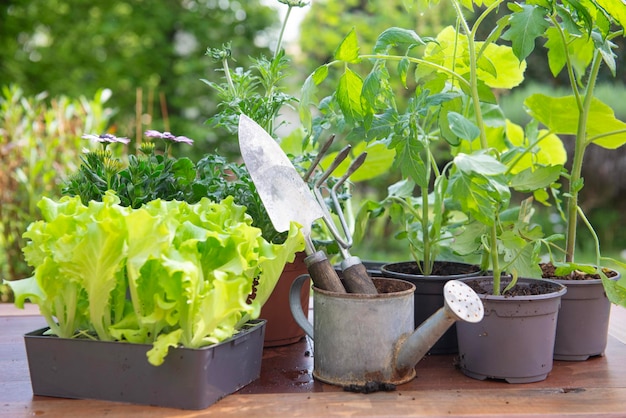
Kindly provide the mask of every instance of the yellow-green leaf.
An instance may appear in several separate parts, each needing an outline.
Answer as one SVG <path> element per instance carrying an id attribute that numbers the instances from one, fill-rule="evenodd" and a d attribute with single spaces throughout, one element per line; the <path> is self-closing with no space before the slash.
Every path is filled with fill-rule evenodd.
<path id="1" fill-rule="evenodd" d="M 363 82 L 359 76 L 347 67 L 339 82 L 336 94 L 337 100 L 346 119 L 350 121 L 357 119 L 361 119 L 363 115 L 363 108 L 361 102 L 361 93 L 363 85 Z"/>
<path id="2" fill-rule="evenodd" d="M 353 28 L 343 40 L 339 46 L 336 50 L 334 55 L 335 59 L 349 63 L 356 63 L 360 62 L 358 41 L 357 37 L 356 32 Z"/>
<path id="3" fill-rule="evenodd" d="M 530 114 L 550 129 L 553 133 L 562 134 L 576 135 L 579 118 L 578 108 L 574 96 L 568 96 L 556 98 L 540 94 L 534 94 L 525 100 L 524 104 L 528 109 Z M 618 148 L 626 143 L 626 123 L 617 119 L 612 108 L 595 97 L 591 104 L 587 124 L 585 139 L 605 148 L 612 149 Z"/>

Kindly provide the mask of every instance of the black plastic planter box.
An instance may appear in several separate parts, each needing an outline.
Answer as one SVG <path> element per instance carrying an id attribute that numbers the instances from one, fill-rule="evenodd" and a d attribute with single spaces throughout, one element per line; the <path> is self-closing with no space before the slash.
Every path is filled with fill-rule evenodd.
<path id="1" fill-rule="evenodd" d="M 266 320 L 256 320 L 233 337 L 218 344 L 198 349 L 182 348 L 171 349 L 162 365 L 154 366 L 147 362 L 146 353 L 152 345 L 99 341 L 84 339 L 67 339 L 43 335 L 48 327 L 24 335 L 33 393 L 37 395 L 81 399 L 95 399 L 185 409 L 205 409 L 225 396 L 238 390 L 258 378 L 260 374 Z"/>

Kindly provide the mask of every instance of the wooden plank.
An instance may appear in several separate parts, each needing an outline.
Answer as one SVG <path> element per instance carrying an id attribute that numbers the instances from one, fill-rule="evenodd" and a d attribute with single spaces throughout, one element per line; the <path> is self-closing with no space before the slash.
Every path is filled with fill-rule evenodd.
<path id="1" fill-rule="evenodd" d="M 163 408 L 137 406 L 120 403 L 96 401 L 82 401 L 36 397 L 28 404 L 21 402 L 2 402 L 0 416 L 16 418 L 41 415 L 55 417 L 79 418 L 103 416 L 112 417 L 218 417 L 222 418 L 292 417 L 371 417 L 375 416 L 394 417 L 471 416 L 494 417 L 508 416 L 523 417 L 581 417 L 585 416 L 624 417 L 626 413 L 626 405 L 615 400 L 626 400 L 626 389 L 593 389 L 574 391 L 562 391 L 550 389 L 525 389 L 520 387 L 501 391 L 467 390 L 450 391 L 444 390 L 381 392 L 367 395 L 341 392 L 329 392 L 286 394 L 280 396 L 268 395 L 230 395 L 204 411 L 186 411 Z"/>
<path id="2" fill-rule="evenodd" d="M 512 385 L 497 381 L 479 381 L 464 376 L 456 369 L 454 356 L 428 356 L 417 365 L 417 378 L 391 392 L 381 392 L 367 395 L 344 392 L 341 388 L 316 381 L 312 376 L 313 361 L 311 341 L 305 339 L 296 344 L 264 350 L 261 378 L 203 411 L 186 411 L 102 401 L 59 399 L 32 395 L 23 341 L 23 334 L 43 326 L 46 322 L 39 316 L 0 317 L 0 418 L 11 418 L 33 416 L 66 417 L 106 416 L 113 417 L 227 417 L 321 416 L 400 416 L 517 416 L 575 417 L 581 416 L 626 417 L 626 343 L 611 335 L 605 356 L 593 358 L 584 362 L 555 362 L 553 370 L 545 381 L 522 385 Z"/>

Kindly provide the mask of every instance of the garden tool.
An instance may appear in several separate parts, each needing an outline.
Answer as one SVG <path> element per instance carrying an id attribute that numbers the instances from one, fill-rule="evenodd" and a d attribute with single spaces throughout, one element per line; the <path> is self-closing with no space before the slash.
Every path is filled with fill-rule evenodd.
<path id="1" fill-rule="evenodd" d="M 280 233 L 289 230 L 290 222 L 294 221 L 301 225 L 301 230 L 304 236 L 306 254 L 305 263 L 315 286 L 332 292 L 347 293 L 339 277 L 323 251 L 316 251 L 311 238 L 311 224 L 324 216 L 324 212 L 312 194 L 309 188 L 278 144 L 265 130 L 249 117 L 242 114 L 239 121 L 239 144 L 242 157 L 275 229 Z"/>
<path id="2" fill-rule="evenodd" d="M 313 191 L 316 198 L 324 213 L 324 220 L 334 238 L 338 244 L 343 260 L 341 264 L 343 285 L 349 293 L 377 294 L 377 290 L 368 274 L 366 269 L 359 257 L 353 256 L 348 252 L 353 243 L 352 236 L 338 198 L 338 191 L 348 178 L 362 165 L 368 153 L 363 152 L 351 163 L 346 172 L 331 188 L 327 187 L 327 180 L 348 155 L 351 148 L 349 144 L 341 150 L 328 168 L 314 184 Z M 321 190 L 324 185 L 328 189 L 332 204 L 339 219 L 343 235 L 339 232 L 325 203 Z M 312 172 L 319 161 L 322 154 L 329 148 L 325 145 L 309 171 Z"/>

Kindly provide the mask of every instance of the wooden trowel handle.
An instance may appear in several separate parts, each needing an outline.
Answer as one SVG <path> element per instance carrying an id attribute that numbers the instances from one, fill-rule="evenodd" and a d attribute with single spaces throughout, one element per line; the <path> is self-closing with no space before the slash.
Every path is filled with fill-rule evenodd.
<path id="1" fill-rule="evenodd" d="M 368 274 L 365 266 L 356 257 L 352 257 L 356 259 L 354 263 L 343 268 L 343 274 L 342 281 L 344 286 L 348 293 L 371 294 L 377 294 L 378 292 L 373 282 Z"/>
<path id="2" fill-rule="evenodd" d="M 342 284 L 340 279 L 332 265 L 330 263 L 326 255 L 323 251 L 316 251 L 316 252 L 308 256 L 304 260 L 312 280 L 315 287 L 325 290 L 338 293 L 346 293 L 346 291 Z"/>

